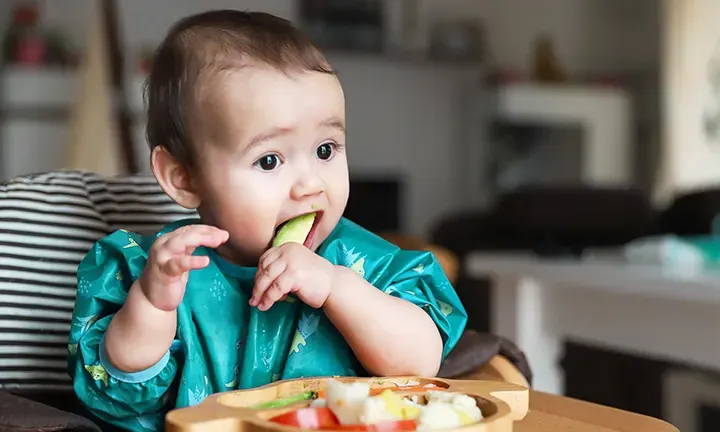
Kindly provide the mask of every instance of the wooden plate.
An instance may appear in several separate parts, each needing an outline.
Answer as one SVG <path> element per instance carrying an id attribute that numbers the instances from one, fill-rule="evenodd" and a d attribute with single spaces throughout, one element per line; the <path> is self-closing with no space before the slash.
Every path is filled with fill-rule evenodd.
<path id="1" fill-rule="evenodd" d="M 316 391 L 325 387 L 324 383 L 329 378 L 317 378 L 280 381 L 269 385 L 252 389 L 220 393 L 210 396 L 197 406 L 173 410 L 166 417 L 166 431 L 171 432 L 175 431 L 190 432 L 255 432 L 278 431 L 297 432 L 298 428 L 281 425 L 267 419 L 297 408 L 308 406 L 310 401 L 299 402 L 287 407 L 271 409 L 256 409 L 252 407 L 258 404 L 310 391 Z M 475 398 L 483 416 L 481 422 L 463 427 L 462 431 L 483 432 L 513 432 L 513 422 L 521 420 L 526 416 L 529 406 L 529 389 L 504 382 L 471 380 L 453 380 L 434 378 L 408 377 L 388 378 L 334 378 L 343 382 L 361 381 L 370 383 L 372 387 L 382 387 L 395 383 L 418 382 L 422 385 L 432 384 L 450 391 L 464 393 Z"/>

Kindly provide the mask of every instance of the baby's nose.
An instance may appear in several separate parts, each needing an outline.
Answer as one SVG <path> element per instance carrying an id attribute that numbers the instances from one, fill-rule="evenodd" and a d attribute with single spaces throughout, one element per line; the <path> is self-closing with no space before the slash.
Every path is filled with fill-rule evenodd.
<path id="1" fill-rule="evenodd" d="M 291 191 L 291 197 L 294 199 L 301 199 L 305 197 L 317 195 L 323 193 L 325 190 L 324 183 L 320 177 L 313 172 L 308 172 L 298 177 L 297 181 L 295 182 Z"/>

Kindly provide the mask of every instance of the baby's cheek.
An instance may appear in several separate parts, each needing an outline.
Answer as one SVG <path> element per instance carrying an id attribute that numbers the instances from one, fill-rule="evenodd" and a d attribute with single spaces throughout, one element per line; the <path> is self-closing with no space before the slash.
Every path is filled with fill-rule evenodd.
<path id="1" fill-rule="evenodd" d="M 259 203 L 254 206 L 236 206 L 230 211 L 226 213 L 225 221 L 231 234 L 234 234 L 237 240 L 253 244 L 261 243 L 265 246 L 270 240 L 274 233 L 276 216 L 277 213 L 270 208 Z"/>
<path id="2" fill-rule="evenodd" d="M 230 179 L 227 184 L 224 198 L 218 203 L 217 208 L 223 228 L 229 231 L 233 240 L 239 248 L 248 251 L 267 247 L 273 235 L 283 201 L 277 185 L 259 181 L 252 176 L 244 176 Z"/>
<path id="3" fill-rule="evenodd" d="M 227 214 L 226 222 L 230 232 L 236 234 L 236 237 L 241 236 L 247 238 L 259 237 L 271 232 L 272 228 L 265 221 L 266 218 L 256 209 L 247 209 L 239 208 Z"/>

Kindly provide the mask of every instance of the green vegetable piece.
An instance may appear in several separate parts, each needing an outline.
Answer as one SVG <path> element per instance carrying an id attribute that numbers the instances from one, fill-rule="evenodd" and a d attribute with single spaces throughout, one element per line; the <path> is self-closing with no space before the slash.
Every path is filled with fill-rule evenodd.
<path id="1" fill-rule="evenodd" d="M 285 223 L 283 227 L 279 231 L 273 241 L 272 247 L 276 247 L 288 242 L 294 242 L 303 244 L 311 230 L 317 213 L 308 213 L 310 214 L 301 215 Z"/>
<path id="2" fill-rule="evenodd" d="M 317 397 L 316 393 L 312 391 L 307 391 L 296 395 L 275 399 L 270 401 L 261 403 L 251 406 L 251 408 L 256 409 L 265 409 L 280 408 L 285 407 L 294 403 L 313 399 Z"/>

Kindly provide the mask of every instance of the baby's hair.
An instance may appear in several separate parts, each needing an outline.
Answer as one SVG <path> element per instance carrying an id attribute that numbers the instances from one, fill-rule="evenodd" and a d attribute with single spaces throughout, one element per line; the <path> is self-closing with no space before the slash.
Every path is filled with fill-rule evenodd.
<path id="1" fill-rule="evenodd" d="M 183 166 L 192 167 L 194 156 L 191 141 L 192 129 L 191 120 L 197 112 L 198 95 L 210 78 L 252 63 L 262 63 L 286 73 L 308 71 L 335 74 L 325 57 L 309 38 L 292 25 L 290 21 L 263 12 L 248 12 L 233 10 L 214 10 L 186 17 L 173 26 L 155 52 L 149 76 L 145 84 L 144 95 L 147 108 L 147 140 L 151 149 L 163 145 Z"/>

